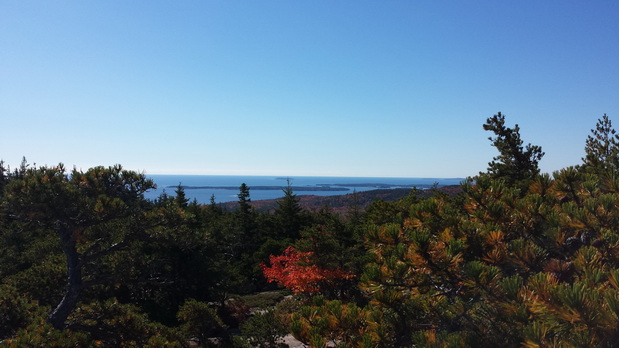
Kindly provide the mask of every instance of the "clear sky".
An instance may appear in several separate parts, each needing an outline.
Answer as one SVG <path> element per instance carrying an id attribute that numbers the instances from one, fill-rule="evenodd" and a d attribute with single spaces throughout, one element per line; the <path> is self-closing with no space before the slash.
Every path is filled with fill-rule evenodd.
<path id="1" fill-rule="evenodd" d="M 38 165 L 64 163 L 69 169 L 116 164 L 150 174 L 200 174 L 434 177 L 466 177 L 481 172 L 496 153 L 481 125 L 498 110 L 506 114 L 508 125 L 520 124 L 523 141 L 541 146 L 546 153 L 540 164 L 546 173 L 581 162 L 586 136 L 605 112 L 619 130 L 619 1 L 495 1 L 328 0 L 194 1 L 58 1 L 0 0 L 0 157 L 14 168 L 23 156 Z"/>

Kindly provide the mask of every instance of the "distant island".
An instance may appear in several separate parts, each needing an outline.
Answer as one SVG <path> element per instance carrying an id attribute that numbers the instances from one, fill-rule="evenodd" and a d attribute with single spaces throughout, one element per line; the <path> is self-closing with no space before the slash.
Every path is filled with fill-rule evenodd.
<path id="1" fill-rule="evenodd" d="M 301 191 L 323 192 L 328 191 L 350 191 L 350 189 L 343 187 L 319 186 L 320 187 L 308 186 L 291 186 L 292 190 L 296 192 Z M 232 190 L 237 190 L 240 188 L 237 186 L 190 186 L 180 185 L 184 189 L 209 189 Z M 267 190 L 271 191 L 276 190 L 282 190 L 287 187 L 281 186 L 251 186 L 250 189 L 253 190 Z M 166 188 L 176 188 L 179 186 L 171 185 Z"/>
<path id="2" fill-rule="evenodd" d="M 295 192 L 324 192 L 351 191 L 350 187 L 355 188 L 359 187 L 381 189 L 399 189 L 403 188 L 412 189 L 412 188 L 425 189 L 433 187 L 435 185 L 419 184 L 415 185 L 411 184 L 394 184 L 372 183 L 342 183 L 338 184 L 316 184 L 316 186 L 291 186 L 291 189 Z M 201 189 L 220 190 L 238 190 L 238 186 L 202 186 L 180 185 L 184 189 L 192 189 L 197 190 Z M 250 186 L 251 190 L 264 191 L 284 190 L 287 186 L 281 186 L 263 185 L 261 186 Z M 177 188 L 177 185 L 170 185 L 165 188 Z M 444 185 L 436 185 L 440 187 Z"/>

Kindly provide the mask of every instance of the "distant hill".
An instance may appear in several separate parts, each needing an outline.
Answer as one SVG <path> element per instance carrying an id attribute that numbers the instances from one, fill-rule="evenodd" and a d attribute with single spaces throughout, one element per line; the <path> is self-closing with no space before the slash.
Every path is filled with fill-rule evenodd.
<path id="1" fill-rule="evenodd" d="M 310 211 L 315 211 L 319 210 L 326 205 L 334 212 L 339 213 L 345 213 L 353 206 L 355 202 L 358 207 L 363 210 L 372 202 L 377 200 L 392 201 L 396 201 L 403 198 L 411 192 L 411 189 L 405 188 L 398 188 L 396 189 L 379 189 L 341 195 L 329 196 L 303 195 L 298 195 L 299 203 L 303 209 Z M 278 199 L 272 199 L 268 200 L 260 200 L 252 201 L 251 205 L 259 211 L 272 211 L 276 209 Z M 459 185 L 438 187 L 436 190 L 453 196 L 462 191 Z M 224 209 L 235 210 L 238 206 L 238 202 L 227 202 L 220 204 Z M 430 197 L 434 192 L 431 188 L 424 190 L 419 190 L 419 195 L 423 197 Z"/>

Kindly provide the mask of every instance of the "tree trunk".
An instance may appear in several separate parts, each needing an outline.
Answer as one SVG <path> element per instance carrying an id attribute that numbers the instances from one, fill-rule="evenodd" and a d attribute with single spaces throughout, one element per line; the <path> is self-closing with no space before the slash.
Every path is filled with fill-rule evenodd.
<path id="1" fill-rule="evenodd" d="M 47 315 L 47 320 L 55 329 L 63 329 L 65 325 L 66 320 L 76 306 L 82 290 L 82 266 L 80 263 L 80 255 L 77 251 L 76 246 L 75 237 L 72 230 L 65 223 L 59 222 L 56 224 L 63 250 L 67 259 L 67 283 L 65 293 L 60 303 Z"/>

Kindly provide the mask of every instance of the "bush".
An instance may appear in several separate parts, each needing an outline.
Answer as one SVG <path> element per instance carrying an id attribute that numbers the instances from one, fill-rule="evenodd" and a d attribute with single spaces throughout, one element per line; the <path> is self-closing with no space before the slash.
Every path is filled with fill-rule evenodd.
<path id="1" fill-rule="evenodd" d="M 19 329 L 27 326 L 33 321 L 35 317 L 44 317 L 45 310 L 21 294 L 13 287 L 6 285 L 0 285 L 0 339 L 6 339 L 14 336 Z"/>
<path id="2" fill-rule="evenodd" d="M 272 311 L 258 312 L 241 325 L 242 336 L 236 338 L 235 342 L 237 346 L 262 347 L 260 348 L 288 347 L 287 344 L 280 342 L 283 337 L 287 334 L 288 330 L 282 319 L 271 310 Z"/>
<path id="3" fill-rule="evenodd" d="M 219 308 L 217 313 L 223 322 L 223 323 L 232 328 L 238 328 L 240 324 L 249 318 L 250 314 L 250 307 L 241 299 L 229 299 L 225 301 L 223 306 Z"/>
<path id="4" fill-rule="evenodd" d="M 209 307 L 208 304 L 191 299 L 188 299 L 180 308 L 177 317 L 183 324 L 180 327 L 180 332 L 184 335 L 185 339 L 197 338 L 201 344 L 205 345 L 209 338 L 212 337 L 221 336 L 225 331 L 225 326 L 221 319 L 218 317 L 215 309 Z"/>
<path id="5" fill-rule="evenodd" d="M 243 296 L 242 299 L 245 304 L 251 308 L 255 308 L 266 309 L 274 306 L 284 298 L 290 292 L 286 291 L 269 291 L 251 295 Z"/>

